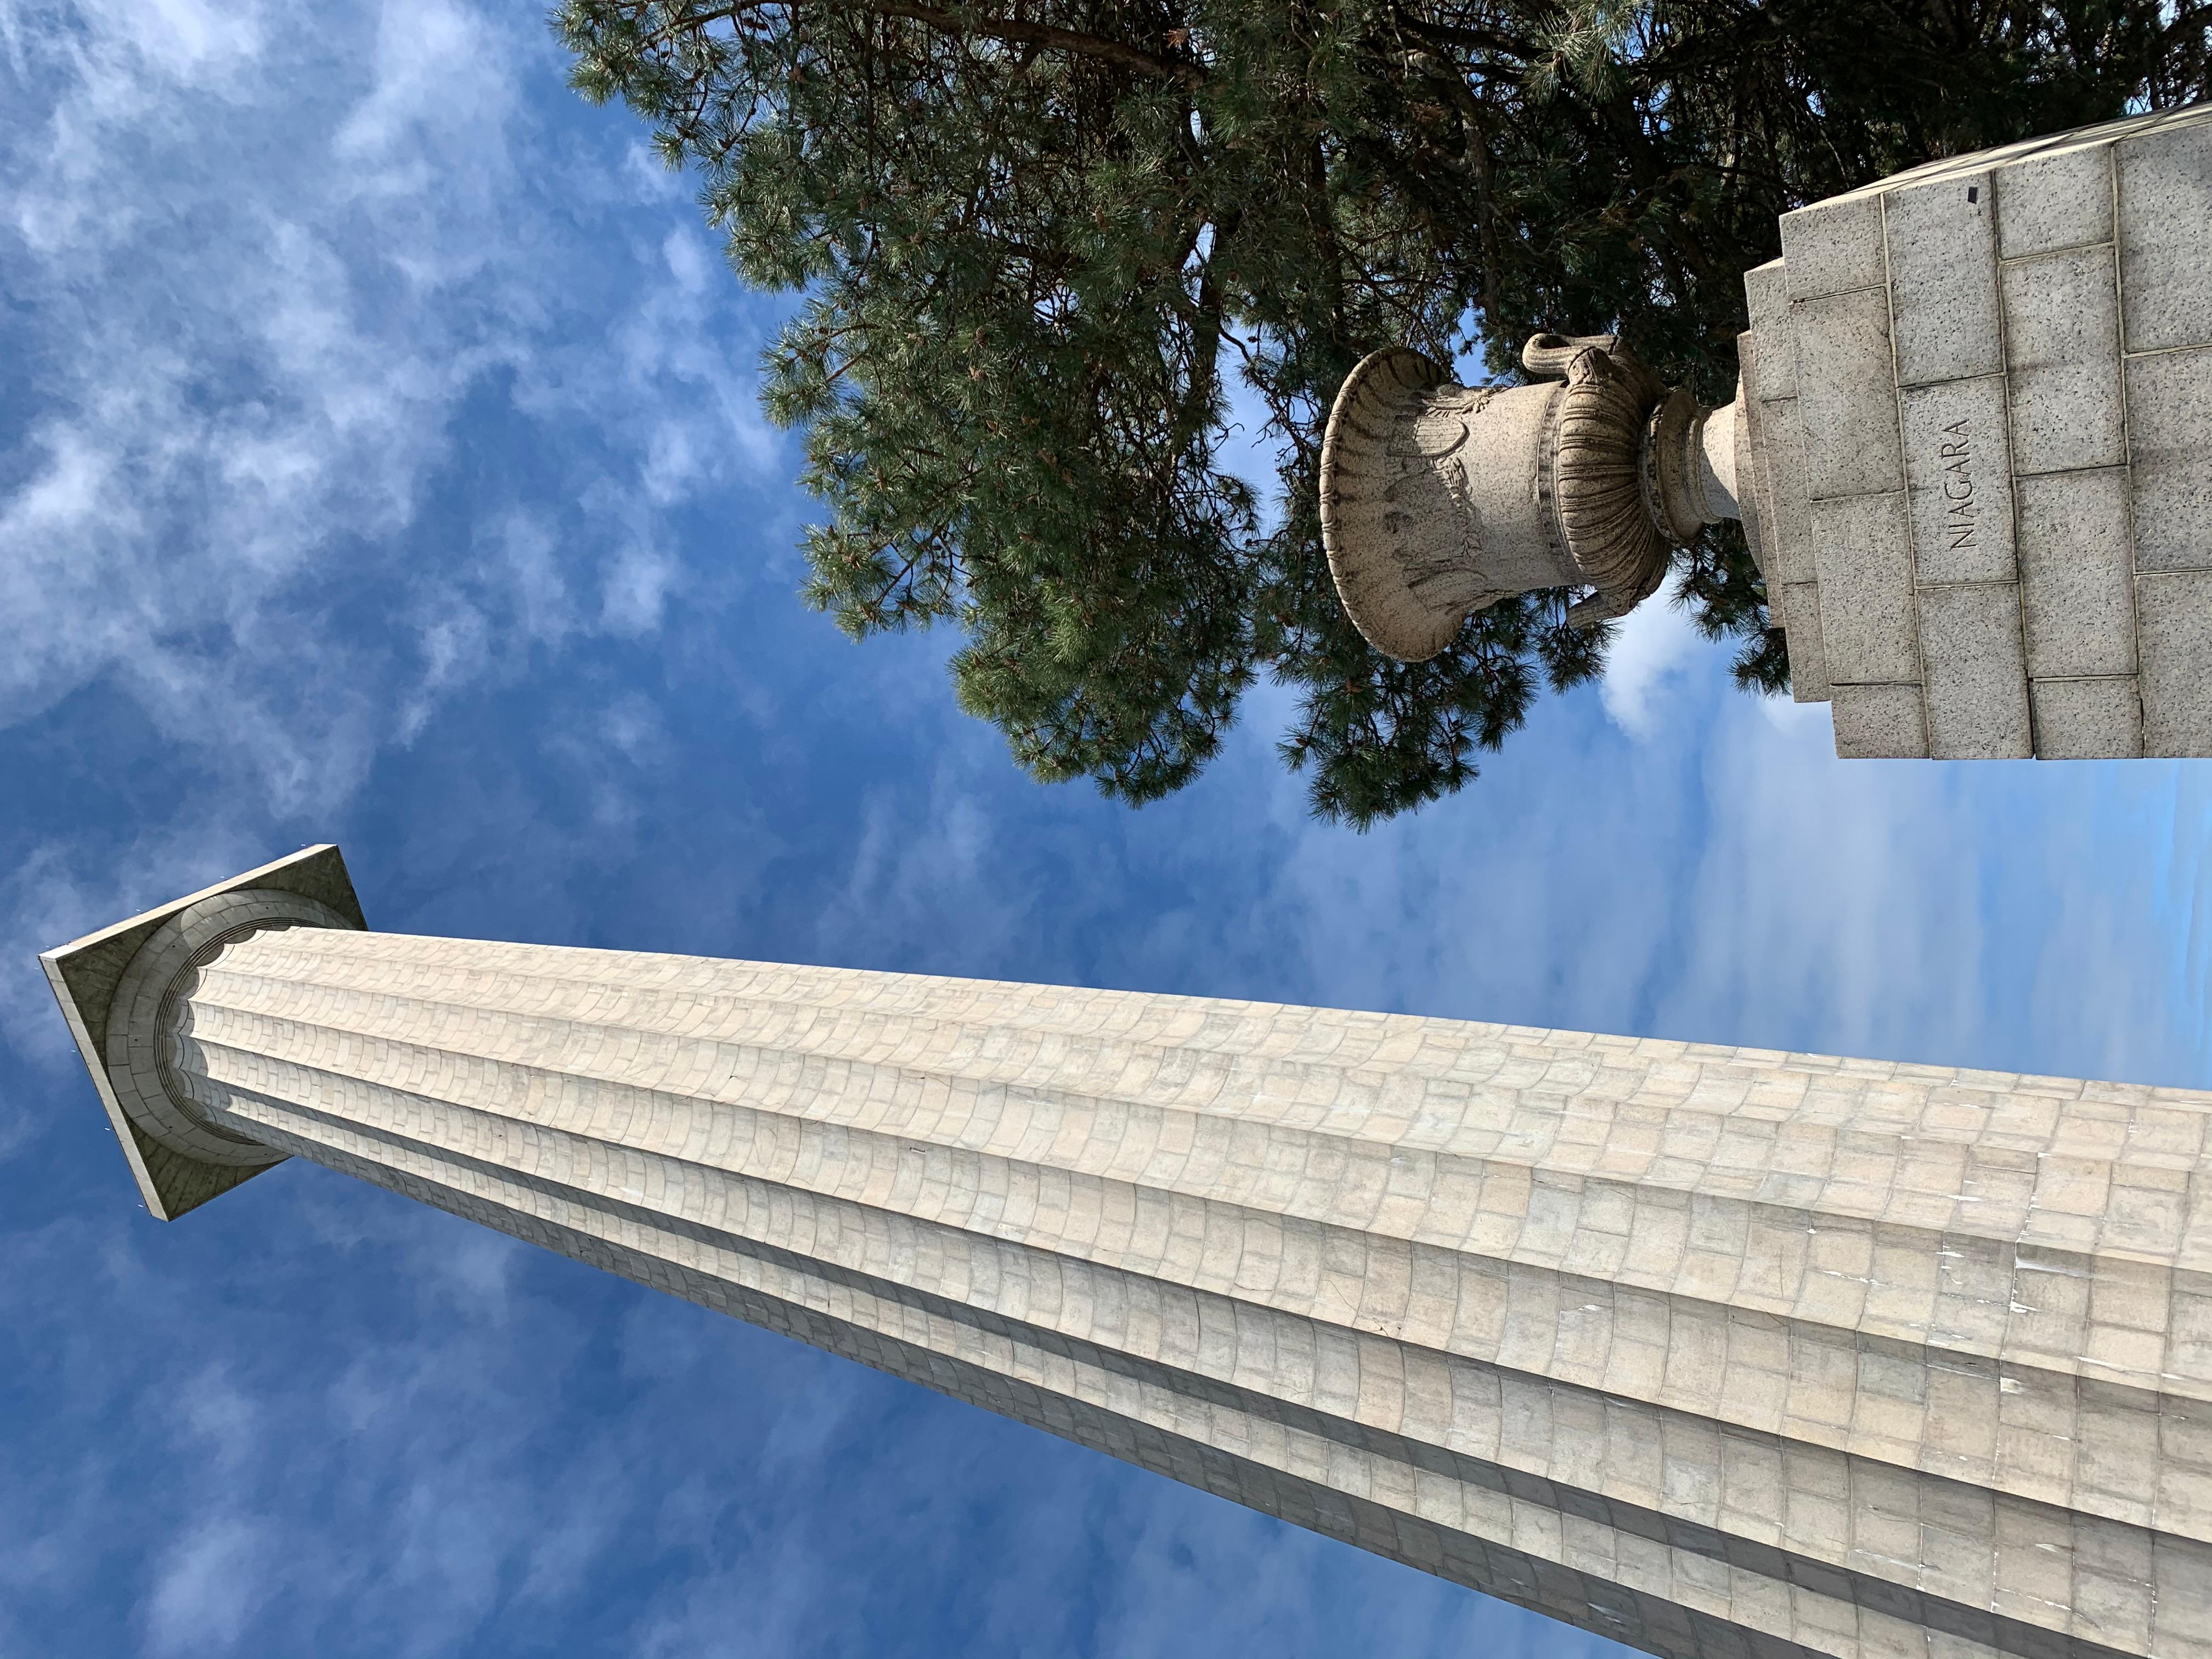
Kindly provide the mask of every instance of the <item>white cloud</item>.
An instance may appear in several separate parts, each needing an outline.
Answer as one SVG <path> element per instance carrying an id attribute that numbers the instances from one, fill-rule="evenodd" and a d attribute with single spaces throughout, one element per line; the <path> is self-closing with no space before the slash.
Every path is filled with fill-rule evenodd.
<path id="1" fill-rule="evenodd" d="M 719 275 L 706 250 L 702 234 L 688 226 L 672 228 L 662 246 L 663 258 L 672 276 L 684 292 L 694 295 L 703 292 L 708 283 Z"/>
<path id="2" fill-rule="evenodd" d="M 225 1515 L 196 1525 L 169 1550 L 160 1566 L 147 1609 L 148 1645 L 158 1655 L 232 1650 L 273 1587 L 278 1555 L 277 1543 L 266 1527 L 246 1519 Z"/>
<path id="3" fill-rule="evenodd" d="M 1719 655 L 1727 648 L 1701 637 L 1686 611 L 1675 604 L 1670 587 L 1638 606 L 1615 626 L 1599 690 L 1603 708 L 1614 723 L 1632 738 L 1649 742 L 1658 735 L 1672 691 L 1679 690 L 1686 674 L 1704 659 Z"/>
<path id="4" fill-rule="evenodd" d="M 0 663 L 0 728 L 36 715 L 81 687 L 111 682 L 137 701 L 167 740 L 204 749 L 214 776 L 248 787 L 278 817 L 325 815 L 347 799 L 381 746 L 414 740 L 441 702 L 532 641 L 557 645 L 578 632 L 651 633 L 682 580 L 661 519 L 784 463 L 753 407 L 756 334 L 729 343 L 741 291 L 714 274 L 687 202 L 622 196 L 622 155 L 545 147 L 517 76 L 548 66 L 554 47 L 534 16 L 498 16 L 447 0 L 387 4 L 375 18 L 300 7 L 207 8 L 173 0 L 161 6 L 0 9 L 16 100 L 0 157 L 0 272 L 17 304 L 11 345 L 27 370 L 13 437 L 0 443 L 0 605 L 15 645 Z M 551 470 L 457 447 L 464 413 L 502 404 L 519 421 L 514 453 Z M 330 590 L 350 580 L 416 624 L 412 635 L 359 627 Z M 575 270 L 606 275 L 609 238 L 632 244 L 634 282 L 579 294 Z"/>
<path id="5" fill-rule="evenodd" d="M 331 153 L 339 162 L 371 170 L 356 179 L 355 188 L 374 195 L 418 195 L 427 184 L 449 191 L 456 181 L 451 152 L 441 144 L 435 155 L 426 153 L 425 134 L 480 143 L 503 140 L 505 118 L 515 94 L 507 68 L 513 48 L 478 13 L 438 0 L 388 0 L 380 9 L 374 58 L 374 82 L 368 95 L 356 102 L 335 135 Z M 487 47 L 510 46 L 493 63 Z"/>

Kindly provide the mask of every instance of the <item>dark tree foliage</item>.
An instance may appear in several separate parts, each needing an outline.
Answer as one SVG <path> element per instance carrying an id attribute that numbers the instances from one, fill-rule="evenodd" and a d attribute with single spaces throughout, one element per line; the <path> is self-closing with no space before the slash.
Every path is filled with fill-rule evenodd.
<path id="1" fill-rule="evenodd" d="M 1621 331 L 1658 371 L 1718 403 L 1732 395 L 1745 270 L 1778 252 L 1777 214 L 1929 159 L 2205 95 L 2209 5 L 2164 0 L 569 0 L 554 16 L 586 97 L 623 99 L 651 123 L 665 161 L 697 169 L 706 210 L 747 282 L 805 296 L 767 362 L 768 410 L 806 434 L 806 483 L 829 510 L 808 536 L 809 598 L 855 635 L 946 619 L 967 636 L 952 665 L 962 706 L 999 725 L 1028 770 L 1142 803 L 1187 783 L 1217 749 L 1243 693 L 1263 669 L 1302 694 L 1282 754 L 1310 774 L 1316 811 L 1363 825 L 1455 790 L 1522 719 L 1541 682 L 1563 689 L 1599 671 L 1606 639 L 1565 628 L 1566 592 L 1532 595 L 1474 617 L 1443 656 L 1417 665 L 1380 658 L 1342 618 L 1321 555 L 1316 477 L 1322 424 L 1340 378 L 1370 348 L 1404 342 L 1442 358 L 1477 349 L 1502 378 L 1528 332 Z M 1732 526 L 1682 555 L 1680 586 L 1705 630 L 1742 639 L 1742 682 L 1778 689 L 1789 671 L 1756 572 Z M 1273 452 L 1280 496 L 1261 502 L 1232 470 L 1238 444 Z"/>

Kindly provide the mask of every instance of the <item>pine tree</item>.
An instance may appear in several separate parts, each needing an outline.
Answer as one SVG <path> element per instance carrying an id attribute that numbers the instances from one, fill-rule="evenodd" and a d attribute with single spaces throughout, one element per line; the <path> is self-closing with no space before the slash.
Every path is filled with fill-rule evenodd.
<path id="1" fill-rule="evenodd" d="M 1303 694 L 1282 757 L 1309 773 L 1314 810 L 1363 826 L 1460 787 L 1525 714 L 1541 683 L 1563 690 L 1599 672 L 1606 633 L 1565 627 L 1566 592 L 1535 593 L 1478 614 L 1433 661 L 1399 665 L 1370 650 L 1340 614 L 1321 550 L 1316 477 L 1322 427 L 1337 384 L 1362 354 L 1385 343 L 1480 356 L 1504 379 L 1528 333 L 1621 331 L 1654 368 L 1716 403 L 1733 395 L 1744 271 L 1778 252 L 1777 215 L 1925 160 L 2205 95 L 2211 5 L 2150 0 L 569 0 L 553 16 L 585 97 L 623 100 L 652 125 L 664 160 L 696 171 L 706 212 L 744 281 L 804 296 L 765 364 L 768 411 L 805 433 L 805 483 L 828 510 L 807 535 L 808 598 L 856 636 L 944 620 L 966 635 L 951 665 L 962 707 L 997 724 L 1030 772 L 1143 803 L 1186 784 L 1217 750 L 1243 692 L 1265 671 Z M 1789 670 L 1756 571 L 1732 525 L 1683 553 L 1679 579 L 1702 629 L 1741 640 L 1740 681 L 1778 690 Z M 1230 465 L 1237 441 L 1273 449 L 1279 490 L 1261 501 Z"/>

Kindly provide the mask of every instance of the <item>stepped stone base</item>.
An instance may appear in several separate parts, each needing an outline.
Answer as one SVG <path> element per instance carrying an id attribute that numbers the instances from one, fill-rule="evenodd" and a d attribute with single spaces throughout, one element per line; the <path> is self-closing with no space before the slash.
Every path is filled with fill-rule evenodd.
<path id="1" fill-rule="evenodd" d="M 1784 257 L 1746 276 L 1753 327 L 1741 341 L 1750 477 L 1738 480 L 1745 523 L 1789 641 L 1797 699 L 1832 702 L 1838 754 L 1859 757 L 2042 758 L 2212 756 L 2212 106 L 2125 120 L 1935 163 L 1783 216 Z"/>

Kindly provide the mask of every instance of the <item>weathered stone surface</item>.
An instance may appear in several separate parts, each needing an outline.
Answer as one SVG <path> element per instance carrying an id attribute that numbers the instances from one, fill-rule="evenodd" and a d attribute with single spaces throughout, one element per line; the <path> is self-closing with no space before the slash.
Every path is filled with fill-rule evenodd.
<path id="1" fill-rule="evenodd" d="M 2118 176 L 2118 243 L 2128 351 L 2139 353 L 2212 343 L 2212 260 L 2207 258 L 2207 226 L 2212 224 L 2212 106 L 2146 122 L 2146 130 L 2121 140 L 2114 148 Z"/>
<path id="2" fill-rule="evenodd" d="M 1918 681 L 1920 676 L 1911 544 L 1902 491 L 1890 494 L 1856 495 L 1811 503 L 1810 519 L 1820 574 L 1820 605 L 1827 673 L 1832 684 Z"/>
<path id="3" fill-rule="evenodd" d="M 1735 483 L 1741 525 L 1748 551 L 1772 593 L 1778 593 L 1788 576 L 1772 505 L 1772 483 L 1763 421 L 1754 418 L 1755 398 L 1747 392 L 1740 396 L 1735 410 Z M 1751 383 L 1755 368 L 1755 354 L 1746 353 L 1743 382 Z M 1784 626 L 1779 618 L 1771 618 L 1771 626 Z M 1715 419 L 1729 412 L 1717 411 Z"/>
<path id="4" fill-rule="evenodd" d="M 2023 659 L 2020 588 L 2007 582 L 1923 586 L 1917 595 L 1929 757 L 1941 759 L 2027 759 L 2033 752 L 2027 678 Z"/>
<path id="5" fill-rule="evenodd" d="M 2122 402 L 2118 298 L 2112 249 L 2101 246 L 2072 250 L 2006 265 L 2002 276 L 2014 460 L 2022 475 L 2123 464 L 2128 457 Z"/>
<path id="6" fill-rule="evenodd" d="M 1876 194 L 1863 191 L 1782 215 L 1779 222 L 1787 294 L 1795 301 L 1881 287 L 1887 280 L 1880 199 Z"/>
<path id="7" fill-rule="evenodd" d="M 2128 360 L 2126 389 L 2130 437 L 2135 545 L 2138 568 L 2145 572 L 2212 568 L 2212 349 L 2163 353 Z"/>
<path id="8" fill-rule="evenodd" d="M 2142 712 L 2137 679 L 2133 675 L 2099 678 L 2032 680 L 2030 684 L 2037 757 L 2049 760 L 2113 758 L 2133 758 L 2142 755 Z"/>
<path id="9" fill-rule="evenodd" d="M 2057 150 L 1999 169 L 1993 173 L 1998 210 L 2001 257 L 2009 259 L 2112 240 L 2113 183 L 2109 146 L 2090 144 Z"/>
<path id="10" fill-rule="evenodd" d="M 1532 374 L 1565 384 L 1468 387 L 1453 381 L 1449 367 L 1408 348 L 1384 348 L 1365 356 L 1340 386 L 1326 428 L 1319 470 L 1322 540 L 1340 603 L 1357 629 L 1376 649 L 1401 660 L 1425 660 L 1446 649 L 1472 613 L 1521 593 L 1573 586 L 1595 590 L 1569 608 L 1568 623 L 1587 627 L 1623 614 L 1659 586 L 1668 569 L 1668 549 L 1736 510 L 1732 447 L 1715 445 L 1730 475 L 1705 489 L 1708 457 L 1695 401 L 1668 391 L 1610 336 L 1572 338 L 1543 333 L 1526 343 L 1522 361 Z M 1655 453 L 1653 434 L 1663 428 L 1668 437 Z"/>
<path id="11" fill-rule="evenodd" d="M 2212 754 L 2212 571 L 2141 574 L 2137 580 L 2137 624 L 2144 719 L 2144 752 L 2148 756 L 2170 757 Z"/>
<path id="12" fill-rule="evenodd" d="M 157 1030 L 178 1102 L 200 1121 L 350 1174 L 1657 1653 L 2206 1659 L 2212 1636 L 2212 1222 L 2185 1195 L 2212 1172 L 2212 1097 L 2192 1092 L 1248 1003 L 297 927 L 234 939 L 197 968 Z"/>
<path id="13" fill-rule="evenodd" d="M 2116 468 L 2021 479 L 2017 485 L 2027 672 L 2036 678 L 2131 675 L 2136 672 L 2132 547 L 2130 533 L 2127 477 Z"/>
<path id="14" fill-rule="evenodd" d="M 1895 385 L 1907 386 L 1998 374 L 2005 365 L 1997 292 L 1994 194 L 1989 172 L 1966 173 L 1881 193 L 1895 359 Z"/>
<path id="15" fill-rule="evenodd" d="M 1816 582 L 1787 583 L 1781 591 L 1790 651 L 1794 702 L 1827 702 L 1833 690 L 1827 669 L 1820 611 L 1820 594 Z"/>
<path id="16" fill-rule="evenodd" d="M 1927 758 L 1929 753 L 1922 686 L 1916 683 L 1888 684 L 1833 684 L 1832 700 L 1835 750 L 1839 757 L 1861 759 Z"/>
<path id="17" fill-rule="evenodd" d="M 1745 522 L 1759 538 L 1771 592 L 1780 599 L 1770 614 L 1789 639 L 1793 696 L 1799 702 L 1826 702 L 1830 693 L 1821 635 L 1815 558 L 1812 546 L 1802 430 L 1796 400 L 1796 347 L 1789 320 L 1789 297 L 1781 260 L 1747 272 L 1745 284 L 1756 329 L 1741 343 L 1747 448 L 1744 459 L 1754 506 Z"/>
<path id="18" fill-rule="evenodd" d="M 1903 483 L 1887 302 L 1880 289 L 1862 291 L 1792 303 L 1792 319 L 1798 358 L 1798 410 L 1803 427 L 1808 495 L 1814 500 L 1895 490 Z"/>
<path id="19" fill-rule="evenodd" d="M 1758 336 L 1759 356 L 1752 395 L 1761 401 L 1793 398 L 1796 395 L 1796 364 L 1794 337 L 1789 325 L 1790 293 L 1784 260 L 1776 259 L 1747 272 L 1744 279 L 1752 331 Z"/>

